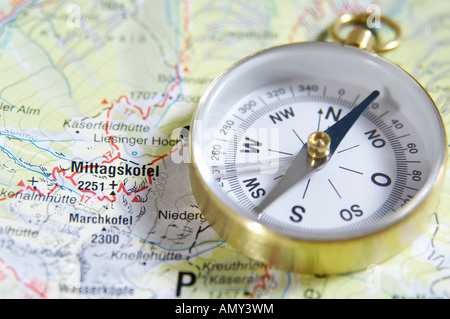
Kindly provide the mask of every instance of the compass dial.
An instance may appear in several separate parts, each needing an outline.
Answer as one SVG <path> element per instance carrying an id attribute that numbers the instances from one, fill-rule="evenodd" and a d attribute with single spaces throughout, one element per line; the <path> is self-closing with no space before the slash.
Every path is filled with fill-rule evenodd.
<path id="1" fill-rule="evenodd" d="M 249 255 L 285 269 L 327 272 L 342 272 L 385 259 L 409 244 L 425 223 L 426 213 L 433 209 L 443 177 L 446 155 L 446 142 L 444 128 L 439 112 L 427 92 L 405 71 L 376 54 L 349 46 L 327 43 L 310 42 L 293 44 L 268 49 L 247 57 L 230 68 L 209 87 L 202 98 L 192 124 L 191 144 L 192 162 L 191 181 L 193 192 L 208 220 L 223 237 Z"/>
<path id="2" fill-rule="evenodd" d="M 330 160 L 321 169 L 309 173 L 283 194 L 259 216 L 260 221 L 296 231 L 309 232 L 340 232 L 352 229 L 364 229 L 380 220 L 386 215 L 396 211 L 416 195 L 429 171 L 422 140 L 407 118 L 386 103 L 379 103 L 375 100 L 364 114 L 349 131 Z M 234 105 L 224 117 L 213 134 L 215 138 L 207 148 L 209 166 L 218 184 L 231 200 L 249 211 L 253 210 L 277 185 L 292 160 L 308 140 L 309 135 L 316 131 L 323 131 L 345 116 L 354 106 L 368 94 L 367 90 L 348 85 L 337 86 L 317 80 L 305 83 L 294 81 L 279 83 L 262 88 L 244 97 Z"/>

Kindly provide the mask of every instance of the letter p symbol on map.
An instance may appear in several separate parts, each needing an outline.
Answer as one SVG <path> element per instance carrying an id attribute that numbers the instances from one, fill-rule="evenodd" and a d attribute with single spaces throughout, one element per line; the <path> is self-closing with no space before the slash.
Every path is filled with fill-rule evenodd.
<path id="1" fill-rule="evenodd" d="M 196 276 L 194 273 L 190 272 L 181 272 L 180 270 L 178 277 L 177 285 L 176 290 L 176 295 L 178 298 L 181 294 L 181 290 L 183 286 L 191 286 L 195 284 L 196 280 Z M 184 278 L 184 277 L 189 277 L 186 281 Z"/>

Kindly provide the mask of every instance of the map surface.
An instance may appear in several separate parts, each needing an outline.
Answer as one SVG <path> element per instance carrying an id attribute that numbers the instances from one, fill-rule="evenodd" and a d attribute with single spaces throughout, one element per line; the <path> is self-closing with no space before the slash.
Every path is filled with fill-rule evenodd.
<path id="1" fill-rule="evenodd" d="M 346 12 L 363 12 L 374 8 L 402 25 L 404 38 L 400 47 L 384 56 L 411 73 L 429 92 L 442 114 L 446 127 L 450 132 L 450 1 L 442 0 L 429 2 L 400 0 L 388 1 L 167 0 L 29 1 L 9 0 L 0 3 L 0 298 L 429 298 L 450 298 L 450 170 L 446 175 L 439 205 L 432 214 L 428 231 L 403 252 L 386 262 L 349 275 L 325 276 L 303 275 L 275 270 L 242 255 L 225 243 L 206 222 L 191 193 L 188 174 L 186 129 L 201 95 L 209 84 L 229 65 L 255 51 L 277 44 L 317 40 L 336 18 Z"/>

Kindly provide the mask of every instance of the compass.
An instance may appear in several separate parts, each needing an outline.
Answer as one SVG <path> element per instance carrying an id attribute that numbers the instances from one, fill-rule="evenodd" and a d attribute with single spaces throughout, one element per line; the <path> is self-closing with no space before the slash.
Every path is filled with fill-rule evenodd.
<path id="1" fill-rule="evenodd" d="M 377 54 L 397 46 L 400 30 L 394 22 L 383 17 L 382 22 L 395 31 L 397 37 L 385 45 L 378 45 L 372 32 L 366 28 L 356 28 L 343 43 L 313 42 L 294 43 L 269 48 L 246 57 L 229 68 L 209 86 L 200 101 L 191 126 L 191 182 L 194 196 L 208 221 L 223 238 L 246 255 L 276 268 L 297 272 L 323 274 L 343 273 L 363 269 L 371 264 L 382 262 L 405 248 L 423 231 L 436 204 L 444 174 L 446 156 L 446 138 L 442 119 L 431 97 L 415 79 L 398 66 Z M 337 40 L 339 31 L 345 24 L 366 22 L 366 15 L 344 15 L 331 29 Z"/>

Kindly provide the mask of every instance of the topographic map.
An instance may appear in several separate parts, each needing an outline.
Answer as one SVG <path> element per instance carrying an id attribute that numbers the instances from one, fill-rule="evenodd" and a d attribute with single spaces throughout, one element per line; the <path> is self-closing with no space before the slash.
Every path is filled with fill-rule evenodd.
<path id="1" fill-rule="evenodd" d="M 432 1 L 406 0 L 385 1 L 217 0 L 134 0 L 58 1 L 2 0 L 0 7 L 0 298 L 388 298 L 450 298 L 450 171 L 446 175 L 439 205 L 430 220 L 429 231 L 401 253 L 386 262 L 356 273 L 324 277 L 278 271 L 243 256 L 223 241 L 207 223 L 191 193 L 186 156 L 188 152 L 186 134 L 194 110 L 204 90 L 229 65 L 255 51 L 277 44 L 318 39 L 336 18 L 346 12 L 364 12 L 371 5 L 377 5 L 381 13 L 400 23 L 404 33 L 402 45 L 384 56 L 413 74 L 431 94 L 442 114 L 448 132 L 450 128 L 450 4 L 447 0 Z"/>

